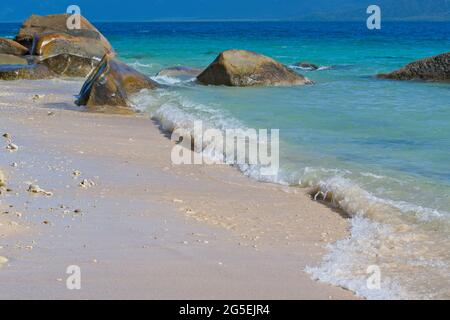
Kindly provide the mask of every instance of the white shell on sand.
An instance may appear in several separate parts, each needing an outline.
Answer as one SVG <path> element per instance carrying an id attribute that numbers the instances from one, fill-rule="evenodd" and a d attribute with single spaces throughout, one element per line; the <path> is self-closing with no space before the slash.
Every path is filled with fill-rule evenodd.
<path id="1" fill-rule="evenodd" d="M 7 263 L 9 261 L 6 257 L 0 256 L 0 266 L 3 264 Z"/>
<path id="2" fill-rule="evenodd" d="M 33 193 L 39 193 L 43 194 L 47 196 L 52 196 L 53 194 L 54 193 L 45 190 L 41 188 L 37 185 L 33 184 L 30 184 L 27 190 L 28 192 Z"/>

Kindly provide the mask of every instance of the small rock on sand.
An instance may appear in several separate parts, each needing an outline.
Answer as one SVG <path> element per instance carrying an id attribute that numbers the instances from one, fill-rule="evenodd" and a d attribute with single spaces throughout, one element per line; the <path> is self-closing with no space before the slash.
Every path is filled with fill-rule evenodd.
<path id="1" fill-rule="evenodd" d="M 78 170 L 74 170 L 72 174 L 75 176 L 80 176 L 81 174 L 82 173 Z"/>
<path id="2" fill-rule="evenodd" d="M 32 98 L 33 101 L 35 101 L 39 100 L 45 96 L 41 94 L 35 94 Z"/>
<path id="3" fill-rule="evenodd" d="M 84 179 L 84 180 L 79 183 L 79 186 L 83 188 L 87 188 L 95 186 L 95 183 L 91 180 Z"/>
<path id="4" fill-rule="evenodd" d="M 19 148 L 16 144 L 12 143 L 9 143 L 6 147 L 7 150 L 11 152 L 17 151 Z"/>

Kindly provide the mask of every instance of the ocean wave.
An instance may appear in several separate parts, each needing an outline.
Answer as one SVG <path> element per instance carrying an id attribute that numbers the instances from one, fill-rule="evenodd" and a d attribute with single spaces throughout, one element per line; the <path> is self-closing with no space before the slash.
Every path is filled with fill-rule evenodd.
<path id="1" fill-rule="evenodd" d="M 154 65 L 150 63 L 151 64 L 147 64 L 137 61 L 133 61 L 135 62 L 128 62 L 129 65 L 135 68 L 154 68 Z"/>
<path id="2" fill-rule="evenodd" d="M 162 75 L 163 76 L 155 76 L 151 77 L 152 79 L 153 80 L 161 84 L 166 85 L 175 85 L 192 83 L 192 82 L 196 81 L 196 78 L 194 77 L 186 79 L 179 79 L 179 78 Z"/>
<path id="3" fill-rule="evenodd" d="M 289 65 L 289 67 L 296 70 L 307 71 L 318 71 L 329 70 L 335 68 L 332 66 L 320 66 L 316 69 L 311 67 L 305 67 L 293 65 Z"/>
<path id="4" fill-rule="evenodd" d="M 389 299 L 393 298 L 408 299 L 449 298 L 450 280 L 449 276 L 450 244 L 446 234 L 450 230 L 448 218 L 450 213 L 420 206 L 407 202 L 377 197 L 346 177 L 351 175 L 352 171 L 333 168 L 317 168 L 305 167 L 302 172 L 287 172 L 281 168 L 277 176 L 264 176 L 261 172 L 261 167 L 257 165 L 234 164 L 240 171 L 251 178 L 261 181 L 310 188 L 313 199 L 324 201 L 344 212 L 351 217 L 350 236 L 330 246 L 329 253 L 320 266 L 306 268 L 314 279 L 348 288 L 360 296 L 372 299 Z M 238 128 L 247 129 L 245 125 L 225 112 L 187 99 L 174 90 L 157 90 L 152 92 L 143 92 L 133 98 L 133 104 L 141 110 L 147 110 L 160 124 L 162 129 L 168 132 L 181 128 L 192 134 L 194 141 L 193 121 L 202 120 L 205 128 L 215 128 L 223 130 L 230 128 Z M 377 290 L 367 288 L 367 268 L 372 265 L 379 266 L 382 275 L 381 288 Z M 213 157 L 218 155 L 206 143 L 197 151 Z M 368 172 L 360 172 L 361 176 L 383 181 L 389 178 Z"/>

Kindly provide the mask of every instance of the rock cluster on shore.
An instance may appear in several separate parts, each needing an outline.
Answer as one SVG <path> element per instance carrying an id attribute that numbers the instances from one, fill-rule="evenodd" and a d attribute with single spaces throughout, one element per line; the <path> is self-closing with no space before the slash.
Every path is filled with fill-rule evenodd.
<path id="1" fill-rule="evenodd" d="M 0 80 L 11 80 L 26 79 L 31 80 L 61 77 L 85 77 L 89 75 L 76 102 L 79 105 L 86 105 L 92 110 L 100 110 L 93 107 L 116 107 L 107 111 L 117 112 L 119 107 L 125 107 L 120 112 L 131 111 L 128 96 L 144 88 L 151 89 L 156 88 L 157 84 L 148 77 L 140 73 L 129 66 L 115 59 L 115 52 L 108 40 L 85 18 L 81 16 L 81 29 L 67 29 L 68 14 L 58 14 L 45 16 L 32 15 L 24 22 L 15 39 L 0 39 Z"/>
<path id="2" fill-rule="evenodd" d="M 382 74 L 376 75 L 380 78 L 396 80 L 419 80 L 442 81 L 450 81 L 450 51 L 439 55 L 415 61 L 396 71 L 386 74 Z"/>
<path id="3" fill-rule="evenodd" d="M 14 40 L 10 39 L 0 38 L 0 79 L 5 80 L 28 79 L 47 79 L 61 76 L 70 77 L 86 77 L 105 54 L 113 55 L 114 51 L 107 39 L 91 24 L 83 17 L 81 17 L 81 29 L 72 30 L 67 28 L 67 14 L 58 14 L 46 16 L 33 15 L 24 22 Z"/>

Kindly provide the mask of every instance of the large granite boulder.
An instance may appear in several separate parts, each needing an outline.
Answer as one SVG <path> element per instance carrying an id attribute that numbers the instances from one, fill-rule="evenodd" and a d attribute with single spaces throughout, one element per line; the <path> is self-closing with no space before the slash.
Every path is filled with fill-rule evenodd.
<path id="1" fill-rule="evenodd" d="M 88 20 L 81 16 L 81 29 L 71 29 L 67 28 L 67 19 L 71 16 L 68 14 L 57 14 L 46 16 L 32 15 L 24 22 L 16 37 L 16 41 L 28 48 L 36 50 L 37 49 L 32 47 L 36 40 L 47 34 L 64 34 L 79 38 L 95 40 L 101 43 L 105 49 L 106 52 L 112 53 L 113 51 L 112 47 L 108 41 Z M 68 52 L 60 52 L 64 54 Z"/>
<path id="2" fill-rule="evenodd" d="M 396 80 L 419 80 L 442 81 L 450 81 L 450 52 L 415 61 L 398 70 L 391 73 L 385 74 L 378 74 L 377 76 L 380 78 Z"/>
<path id="3" fill-rule="evenodd" d="M 22 55 L 24 55 L 28 53 L 28 48 L 25 47 L 17 42 L 10 39 L 2 38 L 0 38 L 0 54 Z"/>
<path id="4" fill-rule="evenodd" d="M 95 68 L 98 63 L 98 61 L 88 58 L 76 55 L 68 54 L 59 54 L 51 57 L 43 58 L 37 63 L 44 65 L 54 73 L 59 76 L 66 77 L 85 77 Z"/>
<path id="5" fill-rule="evenodd" d="M 312 84 L 312 81 L 290 69 L 284 65 L 270 58 L 253 52 L 242 50 L 228 50 L 221 53 L 197 78 L 200 83 L 210 85 L 243 86 L 286 86 Z"/>
<path id="6" fill-rule="evenodd" d="M 47 34 L 44 34 L 38 37 L 35 43 L 33 50 L 34 50 L 33 54 L 45 57 L 49 57 L 61 54 L 67 54 L 74 55 L 100 61 L 105 54 L 111 53 L 107 47 L 105 47 L 103 43 L 97 39 L 73 36 L 69 34 L 59 33 L 51 33 Z"/>
<path id="7" fill-rule="evenodd" d="M 81 89 L 76 104 L 89 107 L 92 111 L 102 111 L 122 113 L 128 113 L 132 111 L 129 99 L 130 95 L 138 92 L 143 89 L 153 89 L 157 87 L 156 83 L 148 77 L 125 64 L 109 56 L 105 56 L 88 78 Z"/>

